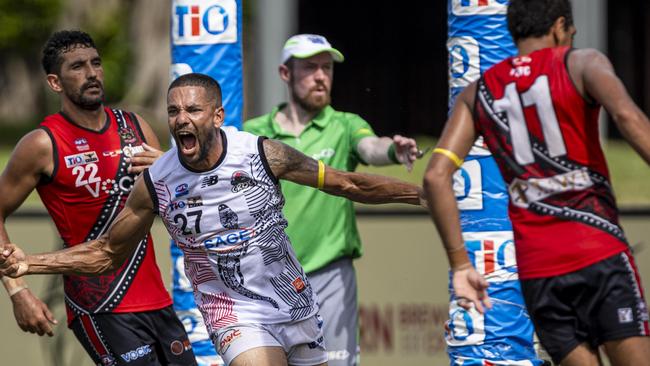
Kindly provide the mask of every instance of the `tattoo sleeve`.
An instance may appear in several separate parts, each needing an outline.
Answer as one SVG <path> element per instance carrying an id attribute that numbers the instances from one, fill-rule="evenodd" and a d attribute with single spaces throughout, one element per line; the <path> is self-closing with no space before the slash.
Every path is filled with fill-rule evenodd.
<path id="1" fill-rule="evenodd" d="M 344 197 L 357 202 L 374 204 L 389 203 L 404 203 L 416 205 L 422 204 L 423 193 L 419 186 L 388 177 L 376 175 L 342 171 L 326 167 L 323 191 L 329 194 Z M 318 162 L 287 145 L 275 140 L 265 140 L 263 146 L 269 166 L 277 178 L 291 181 L 298 184 L 316 187 L 318 183 Z"/>

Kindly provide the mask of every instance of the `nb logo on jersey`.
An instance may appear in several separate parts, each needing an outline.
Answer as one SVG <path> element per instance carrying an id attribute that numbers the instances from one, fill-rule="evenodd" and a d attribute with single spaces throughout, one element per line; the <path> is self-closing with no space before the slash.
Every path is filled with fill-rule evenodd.
<path id="1" fill-rule="evenodd" d="M 212 176 L 207 176 L 202 179 L 202 183 L 200 187 L 203 188 L 217 184 L 219 179 L 217 175 L 210 175 Z"/>
<path id="2" fill-rule="evenodd" d="M 237 5 L 235 0 L 214 0 L 210 1 L 206 0 L 202 1 L 191 0 L 176 0 L 172 7 L 173 11 L 172 18 L 172 36 L 174 45 L 188 45 L 209 44 L 232 43 L 237 42 Z"/>

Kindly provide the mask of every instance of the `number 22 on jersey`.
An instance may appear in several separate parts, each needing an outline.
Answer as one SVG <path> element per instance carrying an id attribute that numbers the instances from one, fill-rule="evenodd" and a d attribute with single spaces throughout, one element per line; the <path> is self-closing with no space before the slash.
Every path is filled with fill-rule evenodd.
<path id="1" fill-rule="evenodd" d="M 85 165 L 75 166 L 72 171 L 72 174 L 76 176 L 75 186 L 78 187 L 84 186 L 91 194 L 95 198 L 99 197 L 99 194 L 101 178 L 97 176 L 98 168 L 95 163 L 90 163 Z"/>

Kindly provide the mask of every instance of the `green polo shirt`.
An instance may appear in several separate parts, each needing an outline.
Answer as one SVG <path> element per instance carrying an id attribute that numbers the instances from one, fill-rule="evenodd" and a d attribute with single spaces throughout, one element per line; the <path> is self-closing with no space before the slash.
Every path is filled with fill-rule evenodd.
<path id="1" fill-rule="evenodd" d="M 283 212 L 289 223 L 287 232 L 300 262 L 307 273 L 315 271 L 340 258 L 345 257 L 358 258 L 362 253 L 361 243 L 356 224 L 353 203 L 347 199 L 326 194 L 316 189 L 299 185 L 283 180 L 281 185 L 286 201 Z M 254 134 L 279 140 L 315 159 L 323 161 L 327 166 L 346 171 L 354 171 L 361 160 L 357 152 L 357 145 L 362 138 L 375 135 L 368 123 L 355 114 L 336 111 L 329 105 L 311 121 L 298 137 L 282 130 L 274 118 L 281 106 L 275 108 L 268 114 L 244 122 L 244 130 Z"/>

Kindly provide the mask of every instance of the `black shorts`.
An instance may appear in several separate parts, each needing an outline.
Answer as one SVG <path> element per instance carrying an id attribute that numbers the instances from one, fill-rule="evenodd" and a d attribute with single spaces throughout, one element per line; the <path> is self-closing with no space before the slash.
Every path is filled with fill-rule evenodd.
<path id="1" fill-rule="evenodd" d="M 133 366 L 174 365 L 196 365 L 195 357 L 186 333 L 182 324 L 177 317 L 172 307 L 168 307 L 159 310 L 143 312 L 123 313 L 106 313 L 78 316 L 73 320 L 71 327 L 75 335 L 95 363 L 102 366 L 125 365 Z"/>
<path id="2" fill-rule="evenodd" d="M 523 296 L 540 341 L 555 363 L 558 363 L 580 344 L 587 343 L 594 348 L 608 341 L 637 336 L 649 336 L 648 313 L 643 294 L 643 290 L 633 258 L 629 252 L 622 252 L 580 270 L 563 275 L 553 277 L 525 280 L 521 281 Z"/>

